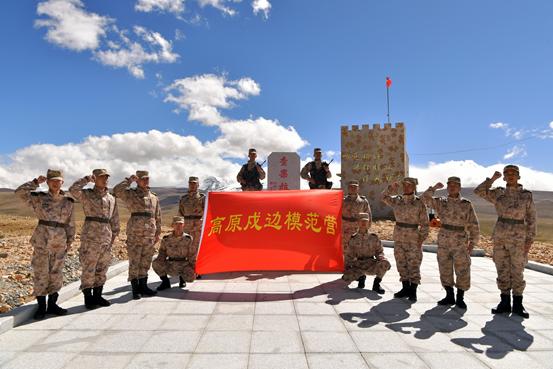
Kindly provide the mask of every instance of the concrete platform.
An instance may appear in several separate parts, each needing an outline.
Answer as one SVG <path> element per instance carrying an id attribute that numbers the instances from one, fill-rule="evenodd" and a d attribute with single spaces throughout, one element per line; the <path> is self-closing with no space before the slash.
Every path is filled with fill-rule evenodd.
<path id="1" fill-rule="evenodd" d="M 62 303 L 71 313 L 64 317 L 52 317 L 40 322 L 27 322 L 0 335 L 0 368 L 7 368 L 201 368 L 276 368 L 281 369 L 318 368 L 464 368 L 553 368 L 553 276 L 526 269 L 525 305 L 532 317 L 527 320 L 512 316 L 492 316 L 489 309 L 497 304 L 499 294 L 495 284 L 495 268 L 489 258 L 473 258 L 472 289 L 466 293 L 467 311 L 437 307 L 435 303 L 444 293 L 440 285 L 435 254 L 425 253 L 422 268 L 423 279 L 417 303 L 394 299 L 391 294 L 401 287 L 394 266 L 384 279 L 385 296 L 380 296 L 368 290 L 358 290 L 353 283 L 348 290 L 341 287 L 338 274 L 249 273 L 230 273 L 207 276 L 182 290 L 176 288 L 137 301 L 131 300 L 125 272 L 109 280 L 105 288 L 107 298 L 113 302 L 111 307 L 85 311 L 81 295 Z M 152 273 L 149 286 L 157 286 L 158 278 Z M 393 265 L 392 249 L 385 249 Z M 369 276 L 367 286 L 373 285 Z"/>

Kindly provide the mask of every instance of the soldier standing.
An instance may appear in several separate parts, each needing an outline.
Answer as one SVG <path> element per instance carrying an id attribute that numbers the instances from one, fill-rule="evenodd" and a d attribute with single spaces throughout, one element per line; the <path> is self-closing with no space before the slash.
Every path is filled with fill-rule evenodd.
<path id="1" fill-rule="evenodd" d="M 192 237 L 192 246 L 197 254 L 198 250 L 203 222 L 203 216 L 205 205 L 205 195 L 199 192 L 199 181 L 198 177 L 192 176 L 189 178 L 188 193 L 182 196 L 179 202 L 179 213 L 184 219 L 184 232 L 188 234 Z"/>
<path id="2" fill-rule="evenodd" d="M 154 271 L 159 275 L 162 282 L 157 288 L 158 292 L 172 287 L 168 276 L 179 276 L 179 288 L 186 286 L 186 282 L 193 282 L 195 278 L 195 274 L 194 269 L 196 257 L 196 251 L 193 245 L 193 241 L 192 236 L 184 232 L 185 220 L 183 216 L 175 216 L 172 223 L 173 229 L 172 233 L 163 237 L 161 243 L 158 255 L 152 264 Z"/>
<path id="3" fill-rule="evenodd" d="M 332 188 L 332 182 L 327 180 L 332 177 L 329 167 L 329 163 L 321 161 L 322 155 L 322 150 L 319 148 L 314 148 L 314 160 L 306 164 L 302 169 L 300 173 L 301 177 L 309 182 L 310 189 L 328 189 Z"/>
<path id="4" fill-rule="evenodd" d="M 58 293 L 63 284 L 63 270 L 65 258 L 75 237 L 75 227 L 73 218 L 74 200 L 66 195 L 61 189 L 63 182 L 63 173 L 59 170 L 48 169 L 46 177 L 40 176 L 18 187 L 15 191 L 16 195 L 26 202 L 34 211 L 39 221 L 31 239 L 31 243 L 33 247 L 33 254 L 31 263 L 33 271 L 33 295 L 37 298 L 38 309 L 34 315 L 34 319 L 43 319 L 47 313 L 58 315 L 66 315 L 68 311 L 57 305 Z M 48 186 L 48 192 L 34 192 L 45 181 Z M 46 305 L 46 295 L 48 295 L 48 305 Z"/>
<path id="5" fill-rule="evenodd" d="M 114 192 L 115 196 L 124 202 L 131 213 L 127 226 L 127 247 L 129 262 L 129 276 L 128 278 L 131 283 L 133 296 L 134 299 L 140 299 L 141 295 L 152 296 L 156 294 L 156 291 L 151 290 L 147 285 L 148 272 L 150 268 L 153 255 L 155 251 L 154 246 L 159 240 L 161 229 L 161 211 L 158 198 L 155 193 L 150 191 L 149 182 L 149 175 L 148 171 L 138 170 L 135 175 L 130 176 L 114 187 Z M 136 189 L 131 189 L 130 185 L 134 182 L 138 183 Z"/>
<path id="6" fill-rule="evenodd" d="M 397 193 L 400 185 L 396 182 L 386 188 L 382 194 L 382 201 L 387 205 L 392 207 L 396 221 L 393 234 L 394 244 L 394 256 L 402 285 L 402 289 L 393 295 L 398 298 L 408 297 L 413 302 L 417 301 L 417 288 L 420 283 L 420 267 L 423 255 L 422 249 L 422 245 L 429 233 L 429 219 L 426 207 L 420 198 L 415 195 L 418 182 L 417 178 L 407 177 L 402 180 L 403 190 L 403 195 L 392 196 L 392 193 Z"/>
<path id="7" fill-rule="evenodd" d="M 256 162 L 257 154 L 255 148 L 250 148 L 248 154 L 249 159 L 247 163 L 242 166 L 237 176 L 237 180 L 241 185 L 243 191 L 261 191 L 263 187 L 260 181 L 264 179 L 266 175 L 265 172 L 259 163 Z"/>
<path id="8" fill-rule="evenodd" d="M 369 203 L 365 196 L 359 195 L 359 183 L 357 180 L 353 180 L 348 183 L 348 195 L 345 196 L 343 200 L 342 215 L 342 242 L 344 254 L 347 248 L 349 240 L 353 234 L 357 232 L 359 217 L 360 213 L 369 213 L 369 227 L 372 220 L 371 211 Z"/>
<path id="9" fill-rule="evenodd" d="M 464 300 L 464 294 L 470 287 L 470 277 L 471 253 L 474 247 L 478 245 L 479 237 L 479 223 L 471 202 L 460 195 L 461 181 L 459 177 L 449 177 L 447 183 L 448 197 L 433 197 L 435 191 L 444 187 L 443 183 L 438 183 L 424 192 L 422 196 L 423 202 L 429 207 L 435 210 L 442 224 L 438 234 L 438 242 L 437 257 L 441 283 L 446 291 L 446 297 L 438 302 L 439 305 L 454 305 L 466 310 L 466 304 Z M 454 295 L 453 286 L 457 286 L 457 296 Z M 456 281 L 453 280 L 455 271 Z"/>
<path id="10" fill-rule="evenodd" d="M 94 169 L 91 176 L 86 176 L 74 183 L 69 189 L 70 194 L 82 203 L 85 216 L 85 221 L 81 233 L 81 243 L 79 251 L 79 257 L 82 271 L 80 288 L 83 292 L 86 309 L 92 309 L 99 306 L 109 306 L 110 302 L 102 297 L 103 287 L 106 281 L 106 274 L 112 258 L 111 251 L 113 243 L 120 231 L 119 215 L 115 197 L 109 193 L 107 187 L 109 175 L 106 169 Z M 91 181 L 95 186 L 91 189 L 83 189 Z"/>
<path id="11" fill-rule="evenodd" d="M 524 279 L 523 272 L 528 260 L 528 253 L 534 241 L 536 230 L 536 211 L 532 193 L 524 188 L 518 182 L 520 178 L 519 169 L 517 165 L 506 165 L 503 170 L 503 178 L 506 183 L 506 188 L 499 187 L 491 189 L 492 184 L 502 176 L 501 172 L 496 171 L 493 176 L 476 187 L 474 191 L 477 195 L 494 204 L 498 217 L 497 221 L 494 227 L 492 238 L 493 242 L 493 258 L 497 271 L 497 285 L 501 293 L 501 301 L 496 308 L 491 310 L 493 314 L 512 312 L 525 318 L 530 317 L 522 304 L 523 298 L 523 292 L 526 284 Z M 511 310 L 511 290 L 513 297 L 513 304 Z"/>
<path id="12" fill-rule="evenodd" d="M 382 245 L 378 236 L 373 233 L 369 233 L 369 229 L 371 222 L 370 214 L 366 213 L 358 213 L 358 232 L 352 235 L 345 255 L 345 271 L 342 279 L 349 283 L 355 280 L 358 280 L 358 288 L 365 288 L 366 275 L 375 275 L 372 290 L 380 294 L 385 292 L 380 285 L 381 280 L 385 274 L 391 267 L 389 261 L 385 258 Z"/>

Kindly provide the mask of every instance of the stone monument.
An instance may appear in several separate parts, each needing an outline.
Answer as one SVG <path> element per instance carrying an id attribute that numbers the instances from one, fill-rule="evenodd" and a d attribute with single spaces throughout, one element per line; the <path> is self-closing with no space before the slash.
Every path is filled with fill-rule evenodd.
<path id="1" fill-rule="evenodd" d="M 272 152 L 268 158 L 268 171 L 267 190 L 300 190 L 300 158 L 298 154 L 294 152 Z"/>

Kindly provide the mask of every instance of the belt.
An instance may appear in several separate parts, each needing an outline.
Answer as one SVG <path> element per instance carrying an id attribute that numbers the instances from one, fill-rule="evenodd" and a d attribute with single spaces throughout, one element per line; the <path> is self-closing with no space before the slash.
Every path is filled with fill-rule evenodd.
<path id="1" fill-rule="evenodd" d="M 463 226 L 457 226 L 446 224 L 442 224 L 441 227 L 447 230 L 454 231 L 458 231 L 463 232 L 465 231 L 465 227 Z"/>
<path id="2" fill-rule="evenodd" d="M 405 228 L 418 229 L 419 225 L 417 224 L 412 224 L 406 223 L 396 222 L 396 225 L 400 227 Z"/>
<path id="3" fill-rule="evenodd" d="M 130 216 L 143 217 L 153 217 L 153 214 L 150 212 L 134 212 L 130 214 L 132 215 Z"/>
<path id="4" fill-rule="evenodd" d="M 518 219 L 514 219 L 499 217 L 498 219 L 498 223 L 499 222 L 510 224 L 523 224 L 526 222 L 523 220 Z"/>
<path id="5" fill-rule="evenodd" d="M 342 216 L 342 219 L 346 221 L 355 222 L 359 221 L 358 220 L 357 218 L 352 217 L 348 217 Z"/>
<path id="6" fill-rule="evenodd" d="M 202 219 L 203 216 L 201 215 L 186 215 L 188 216 L 183 216 L 184 219 Z"/>
<path id="7" fill-rule="evenodd" d="M 85 216 L 85 221 L 89 221 L 103 223 L 109 223 L 110 221 L 110 219 L 109 218 L 95 217 L 91 217 L 87 216 L 86 218 Z"/>
<path id="8" fill-rule="evenodd" d="M 39 220 L 38 224 L 41 225 L 49 226 L 51 227 L 64 228 L 68 226 L 68 224 L 58 222 L 54 221 Z"/>
<path id="9" fill-rule="evenodd" d="M 188 261 L 188 258 L 186 257 L 167 257 L 166 260 L 169 261 Z"/>

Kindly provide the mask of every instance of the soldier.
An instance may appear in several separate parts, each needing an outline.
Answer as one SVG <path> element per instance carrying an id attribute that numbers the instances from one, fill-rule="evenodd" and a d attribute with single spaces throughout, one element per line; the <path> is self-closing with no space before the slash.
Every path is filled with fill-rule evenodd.
<path id="1" fill-rule="evenodd" d="M 366 213 L 358 213 L 358 232 L 352 235 L 345 255 L 345 272 L 341 279 L 349 283 L 355 280 L 358 280 L 358 288 L 365 288 L 366 275 L 375 275 L 372 290 L 380 294 L 384 294 L 385 292 L 380 285 L 381 280 L 385 274 L 391 267 L 389 261 L 385 258 L 381 242 L 377 235 L 373 233 L 369 233 L 369 229 L 371 222 L 370 214 Z"/>
<path id="2" fill-rule="evenodd" d="M 345 196 L 343 200 L 342 215 L 342 242 L 344 253 L 345 254 L 349 240 L 353 234 L 357 232 L 359 217 L 360 213 L 369 213 L 369 227 L 372 220 L 371 211 L 369 203 L 365 196 L 359 196 L 359 183 L 357 180 L 353 180 L 348 183 L 348 195 Z"/>
<path id="3" fill-rule="evenodd" d="M 182 196 L 179 202 L 179 213 L 184 219 L 184 232 L 192 236 L 193 244 L 192 244 L 195 254 L 198 252 L 203 222 L 203 216 L 206 198 L 205 195 L 199 192 L 199 181 L 198 177 L 192 176 L 189 179 L 188 193 Z"/>
<path id="4" fill-rule="evenodd" d="M 397 193 L 400 185 L 396 182 L 386 188 L 382 194 L 382 201 L 387 205 L 392 207 L 396 221 L 393 237 L 394 241 L 394 256 L 402 285 L 402 289 L 393 295 L 396 298 L 408 297 L 411 302 L 417 302 L 417 288 L 420 283 L 420 267 L 423 255 L 422 249 L 422 245 L 429 233 L 429 219 L 426 207 L 420 198 L 416 196 L 416 187 L 419 181 L 415 178 L 407 177 L 402 180 L 403 190 L 403 195 L 392 196 L 392 193 Z"/>
<path id="5" fill-rule="evenodd" d="M 161 243 L 158 256 L 152 264 L 154 270 L 160 277 L 162 282 L 157 288 L 158 292 L 172 287 L 168 275 L 173 276 L 179 276 L 179 288 L 186 287 L 186 282 L 193 282 L 195 278 L 194 268 L 196 259 L 196 251 L 193 245 L 193 241 L 192 236 L 184 232 L 185 220 L 183 216 L 175 216 L 172 223 L 173 229 L 172 233 L 163 237 Z"/>
<path id="6" fill-rule="evenodd" d="M 66 195 L 61 189 L 63 182 L 63 171 L 48 169 L 46 177 L 41 176 L 23 184 L 15 190 L 15 194 L 31 206 L 39 221 L 31 239 L 31 243 L 33 247 L 33 254 L 31 263 L 33 271 L 33 295 L 37 298 L 38 309 L 34 315 L 34 319 L 43 319 L 47 313 L 58 315 L 66 315 L 68 311 L 57 305 L 58 293 L 63 284 L 63 270 L 65 258 L 75 237 L 75 229 L 73 217 L 74 200 Z M 48 186 L 48 192 L 34 192 L 44 181 Z M 48 305 L 46 305 L 46 295 L 48 295 Z"/>
<path id="7" fill-rule="evenodd" d="M 82 203 L 85 216 L 85 221 L 81 233 L 81 243 L 79 251 L 79 257 L 82 271 L 80 288 L 84 296 L 85 308 L 92 309 L 101 306 L 109 306 L 110 302 L 102 297 L 103 287 L 106 280 L 106 274 L 111 261 L 111 250 L 113 243 L 120 231 L 119 215 L 115 197 L 109 193 L 107 187 L 109 175 L 106 169 L 94 169 L 91 176 L 86 176 L 74 183 L 69 189 L 70 194 Z M 82 189 L 91 181 L 95 186 L 91 189 Z"/>
<path id="8" fill-rule="evenodd" d="M 237 180 L 241 185 L 243 191 L 261 191 L 263 187 L 260 181 L 264 179 L 266 175 L 261 165 L 256 162 L 257 154 L 255 148 L 250 148 L 248 155 L 249 159 L 247 163 L 242 166 L 237 176 Z"/>
<path id="9" fill-rule="evenodd" d="M 459 177 L 449 177 L 447 183 L 448 197 L 433 197 L 435 191 L 444 187 L 443 183 L 438 183 L 424 192 L 422 196 L 423 202 L 429 207 L 435 210 L 442 224 L 438 234 L 438 242 L 437 257 L 441 283 L 446 291 L 446 297 L 438 302 L 438 305 L 455 305 L 462 309 L 467 309 L 464 300 L 464 294 L 470 287 L 470 277 L 471 253 L 474 247 L 478 245 L 479 237 L 479 227 L 478 220 L 471 202 L 460 195 L 461 181 Z M 457 296 L 454 295 L 453 286 L 457 286 Z M 456 281 L 454 281 L 454 271 L 456 276 Z"/>
<path id="10" fill-rule="evenodd" d="M 149 182 L 149 175 L 148 171 L 138 170 L 135 175 L 131 175 L 113 188 L 115 196 L 124 202 L 131 213 L 127 226 L 127 247 L 129 262 L 129 275 L 128 279 L 131 283 L 133 296 L 133 299 L 140 299 L 141 295 L 152 296 L 157 292 L 152 290 L 147 285 L 148 271 L 151 265 L 153 255 L 155 251 L 154 246 L 159 240 L 161 229 L 161 211 L 158 198 L 155 193 L 150 191 Z M 138 186 L 134 189 L 129 188 L 134 181 Z"/>
<path id="11" fill-rule="evenodd" d="M 321 161 L 322 155 L 322 150 L 319 148 L 314 148 L 314 160 L 306 164 L 302 169 L 300 173 L 301 177 L 309 182 L 310 189 L 328 189 L 332 188 L 332 182 L 327 180 L 332 177 L 329 167 L 329 163 Z"/>
<path id="12" fill-rule="evenodd" d="M 517 165 L 506 165 L 503 170 L 503 179 L 506 183 L 506 188 L 499 187 L 491 189 L 492 185 L 502 174 L 496 171 L 490 180 L 489 178 L 475 188 L 474 193 L 495 205 L 498 219 L 494 227 L 492 238 L 493 242 L 493 259 L 498 273 L 497 285 L 501 293 L 501 301 L 496 308 L 491 310 L 493 314 L 512 312 L 525 318 L 530 317 L 522 303 L 525 284 L 523 272 L 528 260 L 528 253 L 534 241 L 536 230 L 536 213 L 535 206 L 531 192 L 523 188 L 518 182 L 520 178 L 519 169 Z M 511 290 L 513 295 L 513 304 L 511 310 Z"/>

